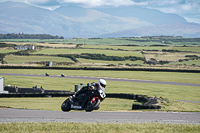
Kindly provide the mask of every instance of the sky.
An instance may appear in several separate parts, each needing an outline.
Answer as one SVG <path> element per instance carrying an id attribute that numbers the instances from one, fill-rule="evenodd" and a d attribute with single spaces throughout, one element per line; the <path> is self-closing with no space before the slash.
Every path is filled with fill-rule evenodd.
<path id="1" fill-rule="evenodd" d="M 147 8 L 159 10 L 165 13 L 174 13 L 179 15 L 183 17 L 189 22 L 199 23 L 200 25 L 200 0 L 0 0 L 0 2 L 8 1 L 21 2 L 37 6 L 51 10 L 53 10 L 63 5 L 67 5 L 71 3 L 80 5 L 81 6 L 88 8 L 92 7 L 92 8 L 96 7 L 111 6 L 118 7 L 116 6 L 129 5 L 136 5 Z"/>

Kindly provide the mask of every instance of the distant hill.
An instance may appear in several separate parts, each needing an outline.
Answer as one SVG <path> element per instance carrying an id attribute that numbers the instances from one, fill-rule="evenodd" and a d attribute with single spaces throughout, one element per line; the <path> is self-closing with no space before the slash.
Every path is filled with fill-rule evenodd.
<path id="1" fill-rule="evenodd" d="M 94 30 L 97 32 L 95 33 L 103 34 L 97 30 L 100 29 L 106 33 L 117 32 L 115 31 L 121 30 L 143 27 L 153 25 L 150 23 L 145 21 L 139 20 L 136 18 L 129 18 L 114 16 L 104 13 L 91 9 L 84 8 L 77 6 L 69 5 L 71 6 L 62 6 L 53 11 L 55 12 L 63 15 L 69 17 L 74 20 L 82 23 L 86 26 L 90 27 L 89 28 L 88 30 Z"/>
<path id="2" fill-rule="evenodd" d="M 64 16 L 48 10 L 37 7 L 36 7 L 22 3 L 16 2 L 2 2 L 4 3 L 0 3 L 0 33 L 15 33 L 36 34 L 48 34 L 61 36 L 68 37 L 79 37 L 83 36 L 87 37 L 88 33 L 90 37 L 91 34 L 95 35 L 95 33 L 87 30 L 88 28 L 84 26 L 80 23 L 76 21 L 71 20 L 71 19 Z"/>
<path id="3" fill-rule="evenodd" d="M 176 23 L 186 23 L 186 20 L 182 17 L 176 14 L 168 13 L 164 13 L 160 11 L 153 9 L 144 8 L 137 6 L 120 6 L 118 7 L 97 8 L 94 8 L 94 9 L 114 16 L 123 17 L 129 18 L 132 17 L 136 18 L 142 21 L 145 21 L 152 24 L 157 25 L 167 24 Z"/>
<path id="4" fill-rule="evenodd" d="M 54 10 L 54 12 L 56 12 L 65 16 L 66 16 L 74 18 L 85 17 L 87 15 L 88 11 L 88 9 L 80 7 L 81 6 L 77 6 L 75 5 L 71 4 L 67 6 L 62 6 Z"/>
<path id="5" fill-rule="evenodd" d="M 115 8 L 114 7 L 104 8 L 96 8 L 90 9 L 81 7 L 76 5 L 62 6 L 53 11 L 48 10 L 37 7 L 23 3 L 17 2 L 8 2 L 10 1 L 0 3 L 0 33 L 6 34 L 9 33 L 39 34 L 46 34 L 62 36 L 66 38 L 81 37 L 89 38 L 96 37 L 110 37 L 133 36 L 170 35 L 190 37 L 198 37 L 200 32 L 199 24 L 188 23 L 185 19 L 175 14 L 169 14 L 163 13 L 157 10 L 138 7 L 139 6 L 123 6 Z"/>
<path id="6" fill-rule="evenodd" d="M 133 29 L 129 30 L 125 30 L 112 33 L 108 34 L 104 34 L 98 37 L 106 38 L 111 37 L 126 37 L 143 36 L 161 36 L 159 35 L 168 36 L 176 36 L 191 37 L 195 37 L 199 38 L 200 36 L 200 24 L 190 23 L 176 23 L 174 24 L 167 24 L 163 25 L 153 26 L 146 27 Z"/>

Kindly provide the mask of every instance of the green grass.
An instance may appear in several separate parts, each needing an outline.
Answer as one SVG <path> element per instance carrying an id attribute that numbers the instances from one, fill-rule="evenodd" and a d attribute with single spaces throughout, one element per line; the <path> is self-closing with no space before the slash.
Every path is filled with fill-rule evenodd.
<path id="1" fill-rule="evenodd" d="M 10 50 L 4 49 L 0 49 L 0 54 L 2 54 L 14 52 L 21 51 L 19 50 Z"/>
<path id="2" fill-rule="evenodd" d="M 15 85 L 19 87 L 26 87 L 31 88 L 36 85 L 40 87 L 41 85 L 44 89 L 57 90 L 67 90 L 74 91 L 74 85 L 82 83 L 83 82 L 77 79 L 73 79 L 59 78 L 41 77 L 31 77 L 15 76 L 2 76 L 5 77 L 5 85 L 10 85 L 14 86 Z M 86 83 L 91 81 L 88 80 L 84 80 Z"/>
<path id="3" fill-rule="evenodd" d="M 39 62 L 44 61 L 44 62 L 48 61 L 63 62 L 69 62 L 73 63 L 73 61 L 71 59 L 62 57 L 58 57 L 42 56 L 23 56 L 11 55 L 7 55 L 4 60 L 9 64 L 18 64 L 27 63 L 32 61 L 33 62 Z"/>
<path id="4" fill-rule="evenodd" d="M 56 97 L 52 98 L 1 98 L 0 101 L 0 108 L 14 108 L 27 109 L 44 110 L 57 111 L 61 111 L 61 106 L 62 102 L 68 97 L 61 97 L 59 98 Z M 136 101 L 132 100 L 121 99 L 113 98 L 107 98 L 102 102 L 101 102 L 99 111 L 133 111 L 132 108 L 132 104 L 138 104 Z M 199 104 L 195 103 L 186 103 L 172 100 L 168 100 L 167 99 L 168 103 L 163 103 L 161 106 L 163 107 L 158 111 L 165 111 L 192 112 L 200 112 L 200 109 Z M 151 110 L 146 110 L 149 111 L 153 111 Z"/>
<path id="5" fill-rule="evenodd" d="M 108 85 L 106 89 L 106 93 L 126 93 L 141 94 L 145 95 L 169 98 L 175 100 L 182 100 L 199 101 L 200 97 L 199 99 L 200 94 L 199 87 L 183 86 L 164 85 L 156 84 L 139 83 L 129 82 L 128 82 L 107 81 Z M 26 87 L 31 88 L 34 86 L 41 86 L 45 89 L 58 90 L 67 90 L 74 91 L 74 85 L 77 84 L 83 83 L 84 84 L 94 82 L 90 80 L 76 79 L 57 78 L 45 77 L 27 77 L 25 78 L 21 76 L 2 76 L 5 77 L 5 85 L 12 85 L 12 86 L 16 85 L 20 87 Z M 93 81 L 96 82 L 98 81 Z"/>
<path id="6" fill-rule="evenodd" d="M 170 124 L 150 123 L 134 123 L 136 124 L 130 123 L 119 123 L 121 124 L 115 123 L 4 123 L 0 124 L 1 131 L 5 133 L 18 132 L 34 132 L 43 133 L 48 132 L 52 133 L 57 132 L 62 132 L 79 133 L 77 132 L 86 133 L 132 133 L 136 132 L 141 133 L 169 133 L 175 132 L 176 133 L 198 133 L 200 129 L 199 125 L 179 124 Z"/>
<path id="7" fill-rule="evenodd" d="M 79 76 L 87 76 L 104 77 L 119 78 L 136 79 L 145 80 L 164 81 L 174 82 L 191 83 L 195 83 L 200 84 L 200 73 L 193 73 L 175 72 L 165 72 L 147 71 L 106 71 L 98 70 L 94 71 L 78 70 L 52 70 L 44 69 L 40 70 L 36 69 L 0 69 L 0 73 L 19 73 L 28 74 L 43 74 L 48 73 L 51 75 L 59 75 L 62 73 L 66 74 L 64 75 Z"/>
<path id="8" fill-rule="evenodd" d="M 187 51 L 190 52 L 190 51 L 195 52 L 200 52 L 200 47 L 172 47 L 172 50 Z M 194 54 L 195 54 L 195 53 L 194 52 Z"/>
<path id="9" fill-rule="evenodd" d="M 160 39 L 156 38 L 152 39 L 152 41 L 148 42 L 140 42 L 137 40 L 150 41 L 146 38 L 106 38 L 104 39 L 65 39 L 61 41 L 57 39 L 46 39 L 42 40 L 38 39 L 16 39 L 0 40 L 3 41 L 19 41 L 15 43 L 31 44 L 40 45 L 45 43 L 45 46 L 61 47 L 65 47 L 64 45 L 68 46 L 68 44 L 84 44 L 82 49 L 69 48 L 67 49 L 56 49 L 50 48 L 46 49 L 42 49 L 36 52 L 30 53 L 31 54 L 46 54 L 50 55 L 65 54 L 79 54 L 83 53 L 100 54 L 104 54 L 108 56 L 119 56 L 121 57 L 128 56 L 145 57 L 147 61 L 151 58 L 155 58 L 156 60 L 169 61 L 175 61 L 178 63 L 172 63 L 161 66 L 156 65 L 151 67 L 156 68 L 167 67 L 167 69 L 190 69 L 199 70 L 200 63 L 199 60 L 194 61 L 182 62 L 181 63 L 177 62 L 180 59 L 189 59 L 184 55 L 196 54 L 194 55 L 200 56 L 200 53 L 192 53 L 195 52 L 200 52 L 200 47 L 197 47 L 198 42 L 174 42 L 170 41 L 171 44 L 165 44 L 161 43 Z M 81 59 L 77 59 L 81 62 L 74 64 L 74 66 L 79 67 L 80 63 L 82 63 L 81 66 L 86 67 L 91 67 L 91 65 L 87 63 L 100 63 L 92 65 L 92 66 L 99 67 L 104 67 L 109 64 L 115 65 L 114 67 L 118 67 L 119 63 L 124 65 L 119 67 L 127 67 L 126 65 L 127 63 L 131 65 L 131 68 L 137 67 L 142 68 L 148 67 L 150 66 L 146 65 L 141 61 L 128 61 L 130 60 L 122 61 L 111 61 L 97 60 Z M 67 58 L 54 57 L 42 56 L 35 57 L 37 56 L 22 56 L 24 57 L 16 56 L 7 56 L 4 60 L 10 64 L 20 65 L 27 62 L 34 61 L 38 62 L 39 61 L 46 61 L 69 62 L 74 62 Z M 159 52 L 164 49 L 173 50 L 186 51 L 188 52 Z M 189 66 L 189 67 L 180 67 L 175 64 L 185 64 Z M 7 53 L 12 50 L 0 50 L 0 53 Z M 55 65 L 61 67 L 69 67 L 66 65 Z M 142 55 L 141 50 L 144 50 L 145 54 Z M 137 45 L 135 46 L 123 46 L 125 45 Z M 152 45 L 164 45 L 157 47 Z M 146 50 L 157 50 L 155 51 L 145 51 Z M 31 63 L 34 65 L 38 65 L 37 63 Z M 187 47 L 182 47 L 183 45 L 187 45 Z M 190 67 L 193 63 L 195 66 Z M 137 64 L 137 66 L 132 65 L 133 64 Z M 14 49 L 13 52 L 17 52 Z M 100 65 L 104 63 L 105 65 Z M 178 38 L 174 38 L 175 40 Z"/>
<path id="10" fill-rule="evenodd" d="M 142 54 L 140 52 L 126 51 L 119 51 L 107 50 L 91 49 L 43 49 L 36 52 L 31 53 L 34 54 L 46 54 L 50 55 L 61 54 L 79 54 L 84 53 L 99 54 L 104 54 L 108 56 L 122 56 L 120 57 L 129 56 L 133 56 L 142 57 Z"/>
<path id="11" fill-rule="evenodd" d="M 188 60 L 190 61 L 186 61 L 174 63 L 172 64 L 180 64 L 185 65 L 183 64 L 189 65 L 193 65 L 194 64 L 198 66 L 200 66 L 200 61 L 198 60 Z"/>
<path id="12" fill-rule="evenodd" d="M 127 82 L 107 81 L 108 83 L 106 90 L 106 93 L 128 93 L 147 95 L 153 97 L 161 97 L 170 99 L 171 103 L 164 105 L 163 110 L 178 111 L 200 111 L 200 107 L 198 103 L 191 103 L 173 102 L 177 100 L 200 101 L 200 89 L 199 87 L 167 85 L 153 84 L 141 83 Z M 198 73 L 178 73 L 156 72 L 147 72 L 115 71 L 88 71 L 76 70 L 72 71 L 62 70 L 34 70 L 4 69 L 0 69 L 0 73 L 13 73 L 36 74 L 45 74 L 46 71 L 51 75 L 59 75 L 62 73 L 66 74 L 64 75 L 85 76 L 107 77 L 120 78 L 141 79 L 145 80 L 150 79 L 154 79 L 158 81 L 168 81 L 168 80 L 176 82 L 182 81 L 183 82 L 189 83 L 192 81 L 199 84 L 199 79 L 200 77 Z M 94 82 L 98 82 L 93 80 L 77 79 L 58 78 L 48 77 L 34 77 L 12 76 L 0 75 L 0 76 L 5 77 L 5 85 L 16 85 L 20 87 L 26 87 L 31 88 L 36 85 L 41 86 L 45 89 L 58 90 L 67 90 L 74 91 L 74 85 L 82 83 L 84 84 Z M 5 106 L 22 108 L 35 109 L 56 110 L 60 110 L 60 106 L 65 98 L 43 98 L 27 99 L 23 101 L 23 98 L 6 99 L 0 98 L 0 106 Z M 100 110 L 105 111 L 128 110 L 130 111 L 132 105 L 135 101 L 129 100 L 118 99 L 114 100 L 108 98 L 101 104 Z M 29 101 L 33 101 L 31 105 L 29 105 Z M 50 106 L 44 106 L 45 104 Z M 55 103 L 57 105 L 51 105 Z"/>
<path id="13" fill-rule="evenodd" d="M 162 45 L 164 44 L 160 41 L 162 41 L 162 38 L 156 38 L 152 39 L 144 38 L 106 38 L 102 39 L 64 39 L 61 41 L 60 41 L 61 39 L 1 39 L 0 41 L 5 42 L 18 42 L 35 43 L 41 42 L 50 43 L 54 43 L 75 44 L 80 44 L 97 45 L 144 45 L 142 46 L 149 45 L 153 45 L 157 44 Z M 165 44 L 163 45 L 179 46 L 187 45 L 188 46 L 194 46 L 199 44 L 199 42 L 194 42 L 188 41 L 188 38 L 172 38 L 174 39 L 170 39 L 167 41 L 171 43 L 169 44 Z M 182 41 L 177 41 L 177 39 L 182 39 Z M 139 42 L 138 40 L 143 41 L 143 42 Z M 176 40 L 174 43 L 173 40 Z M 149 42 L 145 42 L 145 41 L 149 40 L 147 41 Z"/>
<path id="14" fill-rule="evenodd" d="M 98 48 L 103 49 L 112 49 L 116 50 L 120 49 L 127 50 L 139 50 L 137 51 L 146 50 L 158 50 L 162 51 L 162 49 L 168 49 L 171 47 L 158 47 L 144 46 L 120 46 L 106 45 L 83 45 L 83 48 L 91 48 L 100 49 Z"/>
<path id="15" fill-rule="evenodd" d="M 67 97 L 62 97 L 58 98 L 54 97 L 56 98 L 1 98 L 0 101 L 0 106 L 3 107 L 19 108 L 24 109 L 30 109 L 43 110 L 60 111 L 61 111 L 61 105 Z M 131 111 L 132 105 L 134 102 L 133 100 L 117 99 L 106 98 L 101 104 L 101 106 L 99 110 L 97 111 Z"/>
<path id="16" fill-rule="evenodd" d="M 98 60 L 87 59 L 77 58 L 79 61 L 81 63 L 95 63 L 94 66 L 97 66 L 99 62 L 99 65 L 106 64 L 112 64 L 117 65 L 121 64 L 126 65 L 127 63 L 132 64 L 143 64 L 143 61 L 140 60 L 136 61 L 132 61 L 128 60 L 124 61 L 112 61 Z M 85 64 L 82 64 L 83 65 Z"/>

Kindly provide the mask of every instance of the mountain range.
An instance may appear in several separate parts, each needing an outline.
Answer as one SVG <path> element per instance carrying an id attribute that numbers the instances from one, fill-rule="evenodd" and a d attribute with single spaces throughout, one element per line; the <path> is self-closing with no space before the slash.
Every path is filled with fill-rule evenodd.
<path id="1" fill-rule="evenodd" d="M 0 33 L 6 34 L 7 33 L 14 33 L 37 34 L 48 34 L 62 36 L 66 38 L 85 37 L 83 38 L 102 37 L 106 38 L 109 37 L 122 37 L 145 36 L 151 36 L 168 35 L 172 36 L 195 37 L 200 37 L 200 24 L 192 23 L 187 22 L 184 18 L 176 14 L 164 13 L 160 11 L 152 9 L 144 8 L 137 6 L 106 7 L 90 8 L 85 8 L 75 5 L 62 6 L 52 11 L 24 3 L 7 1 L 0 3 Z"/>

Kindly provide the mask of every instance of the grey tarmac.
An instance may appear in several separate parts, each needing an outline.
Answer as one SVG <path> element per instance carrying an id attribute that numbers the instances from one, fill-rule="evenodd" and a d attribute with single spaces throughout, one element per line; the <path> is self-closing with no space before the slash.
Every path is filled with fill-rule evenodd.
<path id="1" fill-rule="evenodd" d="M 0 123 L 22 122 L 60 122 L 91 123 L 150 123 L 179 124 L 195 124 L 200 125 L 200 112 L 155 112 L 157 111 L 151 112 L 146 112 L 148 111 L 142 112 L 103 112 L 95 111 L 91 112 L 79 111 L 64 112 L 60 111 L 54 111 L 38 110 L 16 109 L 11 108 L 7 108 L 5 109 L 0 109 Z"/>

